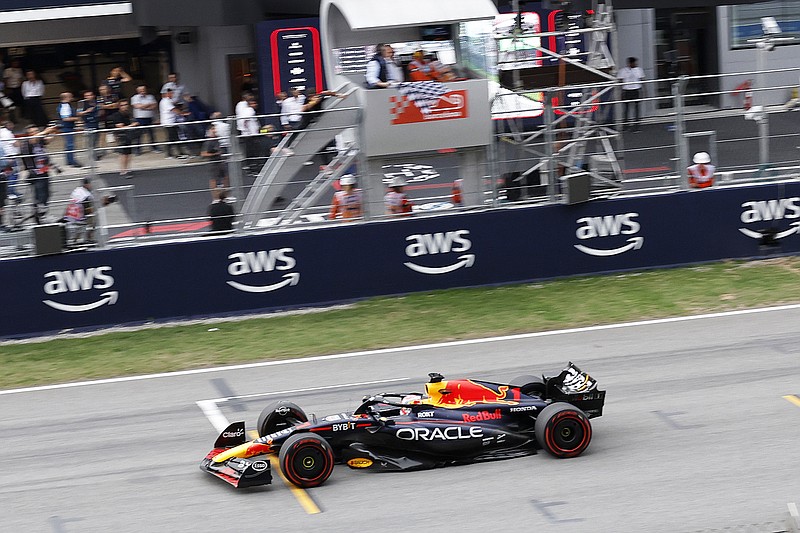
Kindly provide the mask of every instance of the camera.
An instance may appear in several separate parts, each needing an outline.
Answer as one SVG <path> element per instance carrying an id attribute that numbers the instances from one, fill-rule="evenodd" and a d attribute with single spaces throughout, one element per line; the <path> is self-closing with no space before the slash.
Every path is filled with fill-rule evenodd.
<path id="1" fill-rule="evenodd" d="M 117 202 L 119 200 L 118 199 L 117 195 L 109 195 L 103 197 L 103 205 L 106 206 Z"/>

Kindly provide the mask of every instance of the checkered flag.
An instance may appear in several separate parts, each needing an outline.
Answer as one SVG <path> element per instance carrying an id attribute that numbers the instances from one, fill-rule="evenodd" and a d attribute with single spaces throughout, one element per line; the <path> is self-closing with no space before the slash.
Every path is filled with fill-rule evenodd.
<path id="1" fill-rule="evenodd" d="M 430 108 L 435 106 L 438 102 L 440 97 L 449 91 L 444 84 L 433 81 L 423 81 L 421 82 L 404 82 L 399 84 L 398 89 L 401 94 L 409 100 L 413 101 L 416 106 L 420 111 L 424 115 L 430 114 L 431 110 Z"/>

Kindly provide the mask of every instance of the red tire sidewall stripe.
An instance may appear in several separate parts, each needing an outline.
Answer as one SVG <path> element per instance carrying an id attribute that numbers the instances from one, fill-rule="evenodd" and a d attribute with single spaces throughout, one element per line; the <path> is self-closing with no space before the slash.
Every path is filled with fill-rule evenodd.
<path id="1" fill-rule="evenodd" d="M 545 439 L 550 451 L 560 457 L 571 457 L 576 456 L 583 452 L 590 442 L 592 433 L 591 426 L 587 420 L 576 411 L 567 410 L 556 413 L 548 422 L 545 431 Z M 560 447 L 556 444 L 553 435 L 553 431 L 557 423 L 563 418 L 567 418 L 575 420 L 580 424 L 583 429 L 583 438 L 577 447 L 567 450 Z"/>
<path id="2" fill-rule="evenodd" d="M 297 485 L 302 485 L 312 483 L 321 478 L 324 480 L 331 472 L 333 468 L 333 461 L 329 451 L 317 442 L 313 441 L 307 443 L 302 443 L 294 447 L 285 457 L 286 461 L 284 472 L 287 477 L 293 483 Z M 296 473 L 294 469 L 294 460 L 298 452 L 309 446 L 313 447 L 320 451 L 323 455 L 326 463 L 324 468 L 319 475 L 313 478 L 305 478 L 301 479 Z"/>

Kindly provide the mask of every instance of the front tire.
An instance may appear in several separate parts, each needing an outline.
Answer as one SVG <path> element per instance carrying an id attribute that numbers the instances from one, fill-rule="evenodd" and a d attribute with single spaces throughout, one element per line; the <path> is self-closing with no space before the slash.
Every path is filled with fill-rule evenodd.
<path id="1" fill-rule="evenodd" d="M 325 482 L 331 474 L 334 466 L 334 455 L 331 446 L 324 438 L 312 433 L 296 433 L 287 439 L 280 449 L 279 456 L 280 467 L 288 480 L 295 485 L 302 488 L 316 487 Z"/>
<path id="2" fill-rule="evenodd" d="M 260 414 L 257 423 L 258 434 L 261 437 L 274 433 L 309 420 L 304 411 L 294 403 L 286 401 L 277 401 L 271 403 L 264 408 Z"/>
<path id="3" fill-rule="evenodd" d="M 535 422 L 535 433 L 537 441 L 541 447 L 556 457 L 563 458 L 575 457 L 581 454 L 589 445 L 592 435 L 592 429 L 588 417 L 583 411 L 568 403 L 554 403 L 542 410 Z"/>

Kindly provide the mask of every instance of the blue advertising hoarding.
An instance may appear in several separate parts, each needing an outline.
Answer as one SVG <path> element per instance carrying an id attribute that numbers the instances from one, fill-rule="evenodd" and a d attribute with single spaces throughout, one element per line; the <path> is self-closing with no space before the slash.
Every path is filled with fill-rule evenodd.
<path id="1" fill-rule="evenodd" d="M 81 252 L 0 262 L 4 279 L 15 281 L 4 286 L 5 305 L 0 311 L 0 337 L 19 337 L 44 332 L 191 317 L 235 314 L 333 303 L 374 296 L 450 288 L 519 282 L 585 274 L 671 266 L 724 259 L 800 253 L 800 183 L 790 183 L 597 201 L 576 205 L 553 205 L 354 224 L 122 249 Z M 765 233 L 771 236 L 772 246 L 764 247 Z"/>

